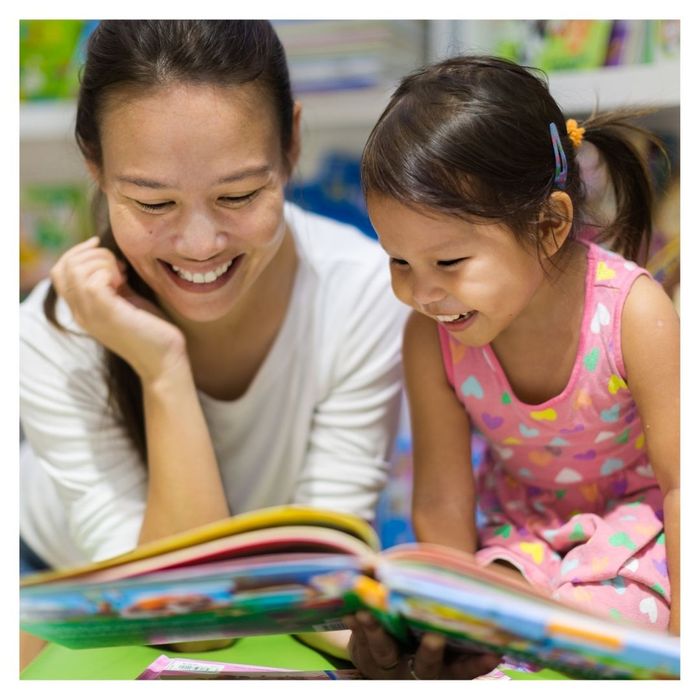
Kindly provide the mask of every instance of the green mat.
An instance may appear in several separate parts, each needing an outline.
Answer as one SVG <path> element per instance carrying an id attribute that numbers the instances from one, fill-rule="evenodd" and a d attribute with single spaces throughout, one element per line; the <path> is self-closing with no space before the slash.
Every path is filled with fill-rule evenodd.
<path id="1" fill-rule="evenodd" d="M 222 661 L 232 663 L 273 666 L 303 670 L 331 669 L 349 665 L 342 661 L 323 654 L 287 635 L 248 637 L 237 640 L 229 647 L 212 651 L 180 653 L 162 648 L 143 646 L 132 646 L 77 650 L 72 650 L 53 644 L 48 644 L 34 660 L 20 675 L 21 680 L 122 680 L 134 679 L 153 661 L 162 654 L 175 658 L 190 658 Z M 554 671 L 544 670 L 534 673 L 506 670 L 506 674 L 517 680 L 559 680 L 567 677 Z"/>

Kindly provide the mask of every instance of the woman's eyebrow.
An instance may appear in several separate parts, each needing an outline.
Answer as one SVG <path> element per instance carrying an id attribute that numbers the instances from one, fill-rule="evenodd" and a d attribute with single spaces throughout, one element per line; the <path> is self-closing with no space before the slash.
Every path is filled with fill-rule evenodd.
<path id="1" fill-rule="evenodd" d="M 227 184 L 256 176 L 266 175 L 271 171 L 271 167 L 267 165 L 252 167 L 225 175 L 218 179 L 214 184 Z M 134 176 L 123 175 L 115 178 L 120 182 L 132 184 L 136 186 L 153 189 L 173 189 L 177 186 L 167 182 L 163 182 L 149 178 Z"/>
<path id="2" fill-rule="evenodd" d="M 156 189 L 173 188 L 171 184 L 161 182 L 147 178 L 127 176 L 116 176 L 117 181 L 127 183 L 146 188 Z"/>

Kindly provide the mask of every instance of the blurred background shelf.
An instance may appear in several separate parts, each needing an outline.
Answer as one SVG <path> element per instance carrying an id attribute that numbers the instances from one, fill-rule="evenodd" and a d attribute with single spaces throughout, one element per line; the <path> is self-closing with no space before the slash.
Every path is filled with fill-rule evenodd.
<path id="1" fill-rule="evenodd" d="M 668 143 L 675 164 L 680 149 L 680 22 L 674 20 L 285 20 L 273 22 L 287 53 L 293 92 L 302 105 L 302 151 L 288 194 L 305 207 L 354 224 L 373 236 L 359 184 L 359 159 L 364 143 L 402 76 L 427 63 L 461 53 L 494 54 L 546 70 L 553 95 L 567 116 L 584 118 L 594 111 L 626 107 L 653 108 L 657 111 L 642 120 Z M 22 286 L 30 286 L 62 249 L 92 232 L 85 213 L 91 191 L 88 174 L 73 136 L 79 67 L 83 60 L 85 43 L 96 22 L 80 20 L 21 20 L 20 27 L 20 189 Z"/>
<path id="2" fill-rule="evenodd" d="M 679 64 L 676 60 L 654 64 L 605 67 L 589 71 L 557 71 L 550 74 L 550 90 L 564 112 L 573 114 L 590 112 L 595 105 L 600 111 L 629 106 L 664 108 L 674 108 L 680 106 L 680 75 Z"/>
<path id="3" fill-rule="evenodd" d="M 583 71 L 573 70 L 552 72 L 549 77 L 551 92 L 566 114 L 577 114 L 589 112 L 597 105 L 599 111 L 628 106 L 645 106 L 662 109 L 679 107 L 680 103 L 680 74 L 678 62 L 669 62 L 658 64 L 608 67 Z M 307 128 L 324 129 L 371 127 L 386 105 L 395 85 L 383 87 L 332 91 L 297 95 L 303 106 L 303 117 Z M 20 109 L 20 136 L 22 141 L 47 141 L 73 138 L 76 103 L 72 100 L 22 102 Z"/>

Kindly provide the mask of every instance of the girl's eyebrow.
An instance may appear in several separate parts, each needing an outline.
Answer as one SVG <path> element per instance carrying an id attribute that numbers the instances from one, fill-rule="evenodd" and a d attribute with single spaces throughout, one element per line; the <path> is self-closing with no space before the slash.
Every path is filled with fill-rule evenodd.
<path id="1" fill-rule="evenodd" d="M 267 165 L 263 165 L 245 169 L 225 175 L 218 179 L 214 184 L 228 184 L 252 177 L 269 174 L 271 167 Z M 142 177 L 124 175 L 116 177 L 117 181 L 132 184 L 139 187 L 154 189 L 175 189 L 176 185 L 170 183 Z"/>

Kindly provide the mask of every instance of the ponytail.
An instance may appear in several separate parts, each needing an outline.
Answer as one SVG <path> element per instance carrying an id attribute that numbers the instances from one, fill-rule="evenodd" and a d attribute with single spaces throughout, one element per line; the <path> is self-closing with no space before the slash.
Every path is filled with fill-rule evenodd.
<path id="1" fill-rule="evenodd" d="M 118 355 L 104 347 L 104 377 L 108 391 L 108 406 L 123 424 L 127 434 L 135 447 L 144 464 L 147 464 L 147 447 L 145 429 L 142 386 L 139 377 L 130 365 Z M 152 290 L 141 280 L 123 255 L 116 242 L 108 224 L 100 225 L 99 221 L 106 216 L 100 211 L 104 206 L 103 196 L 98 190 L 93 200 L 93 217 L 100 229 L 100 245 L 109 250 L 127 266 L 127 282 L 135 292 L 155 303 L 155 297 Z M 55 287 L 51 282 L 44 299 L 43 306 L 45 315 L 52 325 L 64 332 L 75 332 L 65 328 L 58 320 L 56 312 L 58 297 Z"/>
<path id="2" fill-rule="evenodd" d="M 604 159 L 615 199 L 615 215 L 612 221 L 605 225 L 597 240 L 629 259 L 644 265 L 647 259 L 652 232 L 653 198 L 653 186 L 646 155 L 639 149 L 638 140 L 640 136 L 646 144 L 652 144 L 667 158 L 664 146 L 660 139 L 650 131 L 634 124 L 630 120 L 648 114 L 648 111 L 634 110 L 618 110 L 594 115 L 580 125 L 585 129 L 585 139 L 595 147 Z"/>

